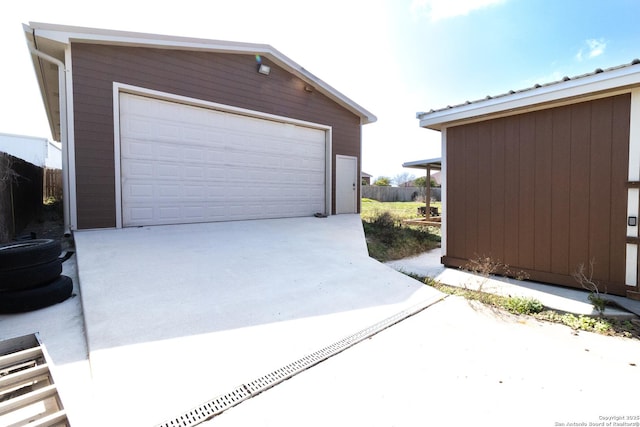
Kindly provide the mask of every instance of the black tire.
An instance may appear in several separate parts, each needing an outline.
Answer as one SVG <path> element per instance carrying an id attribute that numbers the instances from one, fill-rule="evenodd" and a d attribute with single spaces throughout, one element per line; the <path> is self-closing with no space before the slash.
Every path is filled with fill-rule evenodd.
<path id="1" fill-rule="evenodd" d="M 59 257 L 61 250 L 61 245 L 59 241 L 51 239 L 35 239 L 30 240 L 0 245 L 0 270 L 4 271 L 22 268 L 47 263 Z"/>
<path id="2" fill-rule="evenodd" d="M 7 291 L 11 291 L 35 288 L 39 286 L 54 281 L 62 272 L 62 263 L 61 259 L 56 259 L 47 263 L 16 269 L 4 271 L 0 269 L 0 293 Z"/>
<path id="3" fill-rule="evenodd" d="M 0 293 L 0 314 L 10 314 L 26 312 L 35 310 L 50 306 L 64 301 L 71 296 L 73 289 L 72 279 L 67 276 L 62 275 L 53 281 L 43 286 L 31 289 L 25 290 L 5 292 Z"/>

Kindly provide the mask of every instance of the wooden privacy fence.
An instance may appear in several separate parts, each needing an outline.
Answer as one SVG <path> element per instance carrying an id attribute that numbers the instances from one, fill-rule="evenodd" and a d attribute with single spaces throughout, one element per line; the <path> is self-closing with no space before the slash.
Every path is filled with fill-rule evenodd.
<path id="1" fill-rule="evenodd" d="M 44 191 L 43 196 L 45 200 L 51 198 L 58 199 L 62 199 L 62 171 L 59 169 L 46 169 L 44 176 Z"/>
<path id="2" fill-rule="evenodd" d="M 37 218 L 41 214 L 44 177 L 43 169 L 32 164 L 4 153 L 0 153 L 0 243 L 9 241 L 31 221 Z"/>
<path id="3" fill-rule="evenodd" d="M 362 197 L 376 200 L 382 202 L 396 202 L 419 201 L 423 201 L 425 197 L 426 189 L 425 187 L 396 187 L 374 186 L 362 186 L 361 190 Z M 431 200 L 441 201 L 441 188 L 435 188 L 431 187 Z"/>

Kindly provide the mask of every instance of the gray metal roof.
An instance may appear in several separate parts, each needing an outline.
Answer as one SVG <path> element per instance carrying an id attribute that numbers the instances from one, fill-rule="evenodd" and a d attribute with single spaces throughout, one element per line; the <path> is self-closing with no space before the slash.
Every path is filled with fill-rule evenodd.
<path id="1" fill-rule="evenodd" d="M 505 93 L 491 96 L 489 95 L 482 99 L 471 101 L 467 101 L 463 103 L 454 105 L 449 105 L 445 107 L 437 109 L 432 109 L 425 114 L 441 111 L 466 105 L 478 103 L 487 100 L 499 98 L 508 96 L 529 91 L 543 87 L 547 87 L 565 82 L 584 78 L 598 74 L 612 71 L 624 68 L 631 67 L 629 66 L 640 64 L 640 59 L 635 59 L 630 63 L 625 64 L 604 69 L 598 68 L 592 72 L 579 75 L 572 77 L 565 76 L 560 80 L 555 81 L 542 84 L 535 84 L 534 86 L 518 90 L 510 90 Z M 422 112 L 417 114 L 423 114 Z"/>
<path id="2" fill-rule="evenodd" d="M 640 83 L 640 59 L 635 59 L 629 63 L 605 69 L 598 68 L 591 72 L 571 77 L 564 77 L 559 80 L 518 90 L 511 90 L 505 93 L 459 104 L 431 110 L 427 112 L 417 112 L 416 116 L 420 121 L 420 126 L 436 130 L 440 130 L 445 124 L 507 112 L 514 112 L 536 105 L 552 104 L 564 99 L 576 99 L 585 97 L 597 92 L 601 93 L 622 88 L 637 87 Z"/>

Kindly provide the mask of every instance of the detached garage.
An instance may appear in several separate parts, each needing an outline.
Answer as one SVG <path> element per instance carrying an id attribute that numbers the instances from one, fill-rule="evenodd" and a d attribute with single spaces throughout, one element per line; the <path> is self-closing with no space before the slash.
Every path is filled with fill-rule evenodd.
<path id="1" fill-rule="evenodd" d="M 459 267 L 480 256 L 489 257 L 506 264 L 513 270 L 525 271 L 532 280 L 581 288 L 573 276 L 581 264 L 588 270 L 593 262 L 593 278 L 602 292 L 638 298 L 639 245 L 638 223 L 640 199 L 640 63 L 636 60 L 629 64 L 552 83 L 460 105 L 418 114 L 421 127 L 440 131 L 442 136 L 443 198 L 443 265 Z"/>
<path id="2" fill-rule="evenodd" d="M 63 143 L 65 225 L 69 230 L 305 216 L 359 212 L 361 145 L 361 126 L 375 121 L 376 117 L 270 46 L 32 23 L 24 27 L 53 135 Z"/>

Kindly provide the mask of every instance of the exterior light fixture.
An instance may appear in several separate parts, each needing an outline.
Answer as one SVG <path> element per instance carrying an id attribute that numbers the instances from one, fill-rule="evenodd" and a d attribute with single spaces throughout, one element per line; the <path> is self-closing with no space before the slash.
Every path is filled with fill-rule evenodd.
<path id="1" fill-rule="evenodd" d="M 257 69 L 258 73 L 265 75 L 269 75 L 271 70 L 270 67 L 264 64 L 259 64 Z"/>

